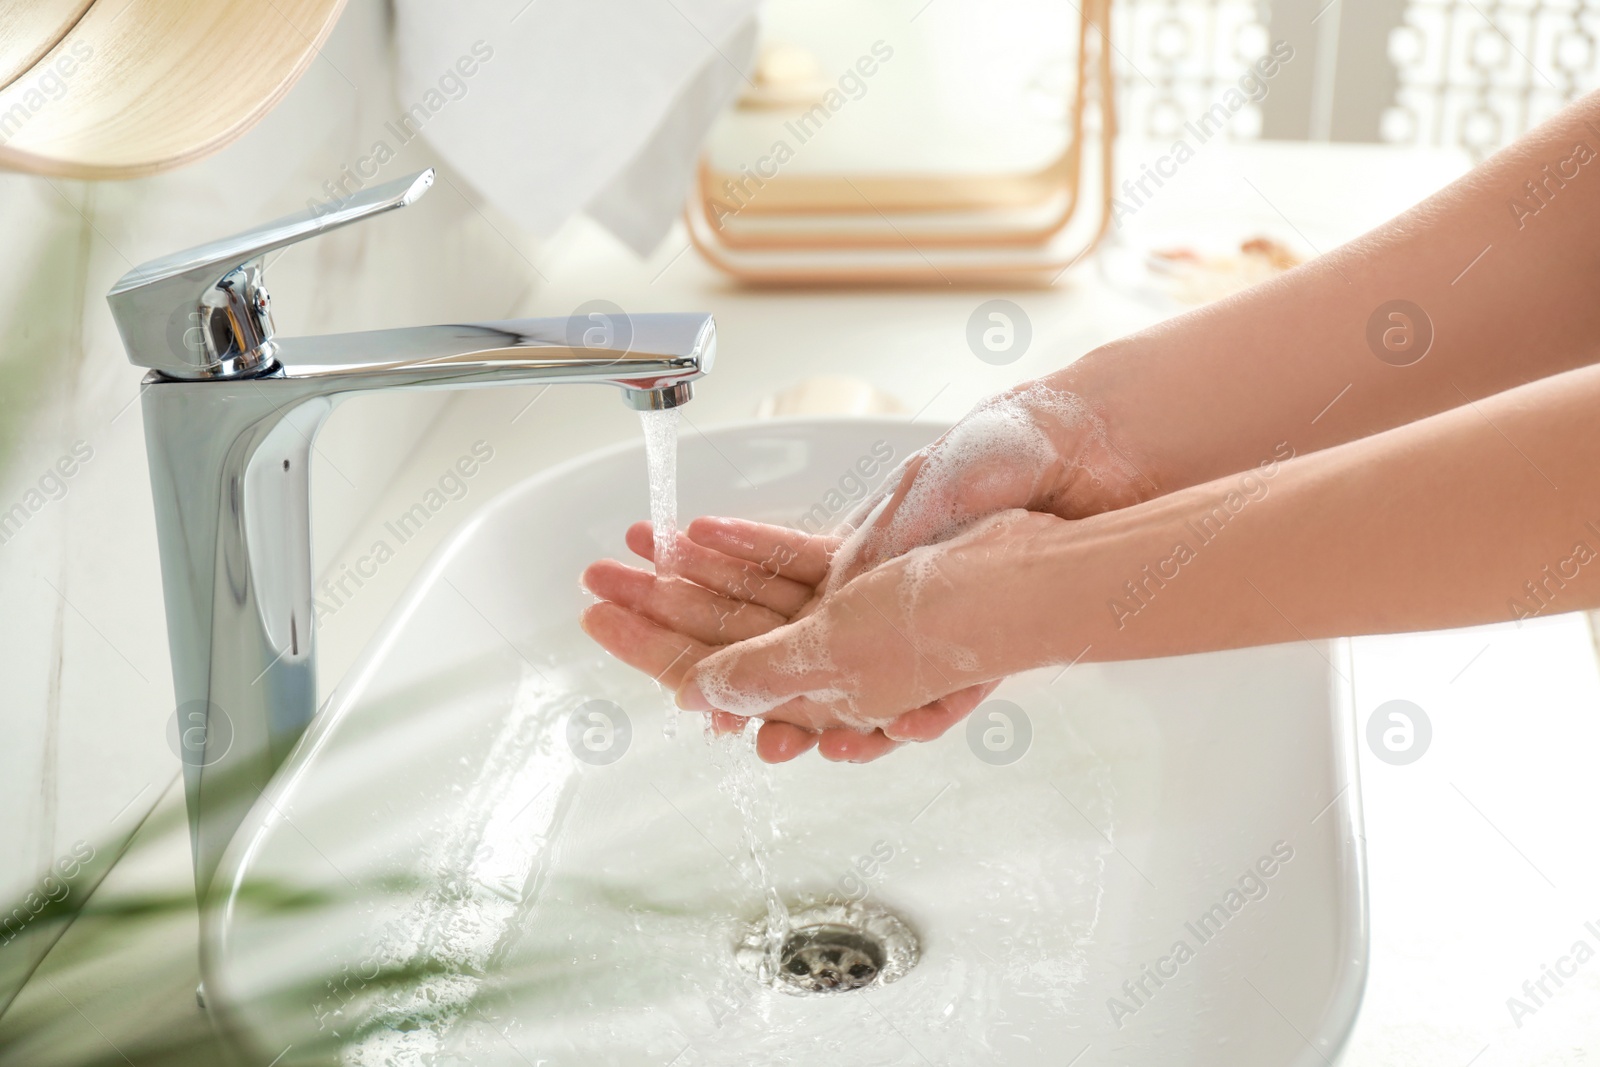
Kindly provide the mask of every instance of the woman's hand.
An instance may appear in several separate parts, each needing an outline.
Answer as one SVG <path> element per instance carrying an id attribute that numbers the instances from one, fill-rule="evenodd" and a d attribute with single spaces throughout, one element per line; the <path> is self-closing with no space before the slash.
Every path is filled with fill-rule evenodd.
<path id="1" fill-rule="evenodd" d="M 1600 605 L 1599 529 L 1592 510 L 1600 495 L 1599 365 L 1558 375 L 1367 438 L 1176 491 L 1148 502 L 1076 520 L 1017 510 L 979 521 L 946 542 L 889 559 L 823 596 L 812 611 L 791 622 L 706 656 L 687 672 L 678 699 L 687 708 L 730 710 L 816 729 L 839 724 L 881 728 L 889 738 L 901 736 L 901 707 L 920 707 L 942 725 L 938 701 L 955 702 L 983 683 L 1044 664 L 1149 658 L 1367 633 L 1398 633 L 1523 619 Z"/>
<path id="2" fill-rule="evenodd" d="M 601 560 L 585 570 L 583 585 L 602 600 L 585 611 L 580 621 L 586 632 L 615 656 L 676 691 L 695 664 L 723 647 L 770 632 L 793 619 L 815 600 L 815 587 L 824 577 L 839 540 L 742 520 L 698 518 L 677 541 L 675 576 L 664 579 L 613 560 Z M 863 732 L 841 727 L 819 732 L 786 722 L 765 722 L 757 737 L 757 751 L 768 763 L 789 760 L 816 746 L 830 760 L 864 761 L 882 755 L 898 744 L 879 730 Z M 653 535 L 649 523 L 637 523 L 626 534 L 627 547 L 643 558 L 654 559 Z M 906 739 L 933 736 L 934 709 L 922 709 L 923 715 L 910 717 Z M 722 733 L 741 728 L 743 717 L 713 711 L 713 728 Z"/>
<path id="3" fill-rule="evenodd" d="M 841 727 L 860 732 L 857 737 L 885 739 L 867 751 L 875 756 L 899 741 L 933 739 L 966 716 L 1009 674 L 1057 660 L 1066 636 L 1057 622 L 1058 600 L 1049 593 L 1059 572 L 1058 558 L 1072 524 L 1054 516 L 1014 510 L 980 521 L 945 544 L 919 547 L 879 565 L 820 598 L 813 610 L 791 622 L 700 657 L 685 673 L 678 702 L 690 710 L 729 712 L 832 734 Z"/>
<path id="4" fill-rule="evenodd" d="M 931 445 L 910 457 L 880 491 L 865 501 L 845 524 L 852 532 L 833 559 L 824 589 L 831 593 L 873 567 L 918 547 L 943 542 L 978 520 L 1011 509 L 1024 509 L 1074 519 L 1124 507 L 1160 492 L 1113 438 L 1088 400 L 1041 379 L 986 399 Z"/>
<path id="5" fill-rule="evenodd" d="M 675 688 L 694 665 L 720 647 L 765 634 L 806 615 L 862 574 L 917 548 L 943 542 L 998 512 L 1021 509 L 1074 518 L 1120 508 L 1156 490 L 1113 443 L 1100 419 L 1083 399 L 1041 380 L 986 400 L 932 445 L 913 455 L 883 489 L 863 503 L 849 524 L 850 538 L 814 537 L 783 528 L 727 519 L 698 519 L 679 542 L 684 551 L 678 581 L 659 581 L 647 572 L 605 560 L 586 571 L 584 584 L 604 602 L 585 613 L 583 627 L 612 653 Z M 991 694 L 1001 675 L 992 675 L 981 683 L 878 714 L 879 721 L 821 716 L 806 722 L 784 722 L 783 712 L 770 715 L 757 740 L 761 757 L 773 762 L 794 758 L 814 745 L 829 759 L 859 761 L 876 758 L 906 740 L 933 740 Z M 654 558 L 649 525 L 640 523 L 628 532 L 629 547 L 644 558 Z M 740 717 L 717 713 L 714 729 L 737 729 Z M 931 674 L 937 676 L 935 661 L 923 655 Z"/>

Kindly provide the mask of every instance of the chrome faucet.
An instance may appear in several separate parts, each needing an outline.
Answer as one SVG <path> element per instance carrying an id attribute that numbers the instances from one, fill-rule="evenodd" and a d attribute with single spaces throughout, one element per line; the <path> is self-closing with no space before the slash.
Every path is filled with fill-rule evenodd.
<path id="1" fill-rule="evenodd" d="M 268 252 L 417 200 L 433 183 L 432 169 L 356 194 L 332 210 L 292 215 L 247 232 L 144 264 L 122 277 L 107 295 L 131 363 L 150 369 L 142 384 L 142 406 L 155 511 L 197 893 L 202 906 L 227 844 L 317 710 L 308 462 L 314 437 L 338 400 L 353 393 L 395 388 L 480 386 L 532 382 L 604 383 L 620 387 L 625 403 L 638 410 L 674 407 L 692 398 L 692 381 L 711 370 L 716 346 L 714 320 L 707 314 L 645 314 L 605 330 L 586 320 L 524 319 L 293 338 L 275 337 L 261 262 Z"/>

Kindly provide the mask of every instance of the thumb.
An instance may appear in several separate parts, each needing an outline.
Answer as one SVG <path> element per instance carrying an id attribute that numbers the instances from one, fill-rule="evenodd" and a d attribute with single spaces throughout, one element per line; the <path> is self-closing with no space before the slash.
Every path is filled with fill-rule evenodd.
<path id="1" fill-rule="evenodd" d="M 838 677 L 825 630 L 814 617 L 808 617 L 759 636 L 730 645 L 702 659 L 688 671 L 676 695 L 679 706 L 685 710 L 727 712 L 746 717 L 763 716 L 793 700 L 837 691 Z"/>
<path id="2" fill-rule="evenodd" d="M 898 589 L 908 556 L 853 581 L 839 594 L 823 598 L 816 612 L 763 635 L 725 647 L 690 668 L 678 693 L 679 706 L 693 710 L 710 709 L 792 723 L 812 730 L 841 726 L 868 731 L 911 708 L 918 707 L 978 680 L 929 654 L 943 644 L 934 640 L 927 649 L 919 647 L 915 627 L 908 626 Z"/>

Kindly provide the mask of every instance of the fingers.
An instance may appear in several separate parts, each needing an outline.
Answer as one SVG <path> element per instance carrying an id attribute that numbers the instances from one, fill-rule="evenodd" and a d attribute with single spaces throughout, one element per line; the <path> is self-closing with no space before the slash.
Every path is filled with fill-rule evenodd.
<path id="1" fill-rule="evenodd" d="M 600 560 L 586 569 L 581 579 L 584 586 L 597 596 L 707 645 L 723 645 L 764 634 L 785 623 L 788 617 L 756 604 L 722 597 L 692 582 L 669 578 L 663 579 L 613 560 Z"/>
<path id="2" fill-rule="evenodd" d="M 677 689 L 692 664 L 714 651 L 712 647 L 665 628 L 642 616 L 613 603 L 602 601 L 584 610 L 579 623 L 586 633 L 609 652 L 630 666 L 650 675 L 668 688 Z M 802 754 L 816 744 L 816 734 L 787 724 L 773 723 L 763 725 L 756 750 L 769 762 L 782 762 Z M 712 712 L 708 720 L 712 733 L 719 736 L 743 731 L 747 718 L 723 712 Z"/>
<path id="3" fill-rule="evenodd" d="M 868 615 L 856 596 L 850 604 L 808 616 L 751 639 L 719 649 L 690 672 L 676 694 L 680 708 L 693 711 L 717 710 L 788 723 L 813 730 L 845 725 L 866 732 L 909 706 L 917 706 L 938 695 L 926 690 L 932 679 L 918 676 L 915 651 L 881 614 Z"/>
<path id="4" fill-rule="evenodd" d="M 837 762 L 866 762 L 876 759 L 900 746 L 901 742 L 889 739 L 880 730 L 864 733 L 838 728 L 815 732 L 781 721 L 766 721 L 759 730 L 756 739 L 756 751 L 759 758 L 770 764 L 788 762 L 816 747 L 823 758 Z M 741 723 L 744 719 L 728 716 Z M 713 713 L 714 718 L 725 713 Z"/>
<path id="5" fill-rule="evenodd" d="M 902 741 L 928 741 L 940 737 L 951 727 L 966 717 L 995 690 L 1000 681 L 993 681 L 969 687 L 950 694 L 927 705 L 902 714 L 881 729 L 887 737 Z"/>
<path id="6" fill-rule="evenodd" d="M 786 762 L 816 746 L 822 757 L 833 761 L 863 763 L 878 759 L 907 742 L 933 741 L 971 714 L 1001 683 L 997 680 L 958 691 L 925 706 L 903 714 L 881 729 L 866 733 L 836 726 L 815 732 L 781 721 L 766 721 L 758 735 L 758 754 L 768 763 Z"/>
<path id="7" fill-rule="evenodd" d="M 963 720 L 997 688 L 1000 682 L 996 680 L 958 691 L 924 706 L 905 713 L 880 729 L 868 734 L 842 728 L 823 729 L 818 740 L 818 752 L 829 760 L 863 763 L 877 759 L 905 743 L 931 741 L 943 735 L 950 727 Z"/>
<path id="8" fill-rule="evenodd" d="M 756 735 L 756 754 L 765 762 L 775 764 L 789 761 L 803 754 L 817 745 L 819 738 L 817 733 L 784 722 L 764 722 Z"/>
<path id="9" fill-rule="evenodd" d="M 804 729 L 789 723 L 769 720 L 763 724 L 757 735 L 756 752 L 763 761 L 772 764 L 790 761 L 816 747 L 823 758 L 836 762 L 869 762 L 900 746 L 900 742 L 889 739 L 881 731 L 861 732 L 843 728 L 833 728 L 818 732 Z"/>
<path id="10" fill-rule="evenodd" d="M 699 662 L 727 650 L 718 647 L 722 640 L 744 640 L 715 630 L 722 622 L 710 605 L 734 605 L 725 619 L 743 619 L 734 626 L 764 626 L 763 636 L 784 620 L 754 604 L 737 604 L 684 581 L 663 580 L 613 561 L 600 561 L 585 574 L 585 585 L 606 599 L 584 611 L 580 621 L 584 630 L 611 654 L 675 690 L 686 691 Z M 832 671 L 818 663 L 811 671 L 795 671 L 792 641 L 769 639 L 764 661 L 743 664 L 737 655 L 728 670 L 716 672 L 730 692 L 748 695 L 756 689 L 753 672 L 770 672 L 771 662 L 781 663 L 789 687 L 765 694 L 769 707 L 757 737 L 757 756 L 769 763 L 787 762 L 814 748 L 829 761 L 862 763 L 877 759 L 908 741 L 934 740 L 964 718 L 995 689 L 996 681 L 968 687 L 898 716 L 881 729 L 865 731 L 839 726 L 840 710 L 819 691 L 838 690 L 829 682 Z M 713 734 L 739 732 L 746 726 L 747 716 L 715 709 L 710 724 Z M 708 701 L 698 709 L 688 695 L 679 703 L 694 710 L 712 710 Z M 737 647 L 744 654 L 760 641 L 753 639 Z M 798 648 L 811 643 L 801 634 Z"/>
<path id="11" fill-rule="evenodd" d="M 835 557 L 825 592 L 831 593 L 865 571 L 914 548 L 947 540 L 978 519 L 1011 509 L 1051 510 L 1058 492 L 1071 485 L 1060 425 L 1048 408 L 1028 399 L 1024 390 L 986 400 L 935 443 L 908 458 L 891 478 L 891 484 L 850 517 L 855 531 Z"/>
<path id="12" fill-rule="evenodd" d="M 874 492 L 868 494 L 845 518 L 843 527 L 848 530 L 857 530 L 878 518 L 882 512 L 888 509 L 891 501 L 902 498 L 925 461 L 932 445 L 907 457 L 888 473 L 887 477 Z"/>
<path id="13" fill-rule="evenodd" d="M 818 741 L 818 752 L 823 758 L 837 762 L 865 763 L 878 758 L 900 746 L 901 742 L 888 738 L 880 729 L 864 733 L 840 728 L 823 730 Z"/>
<path id="14" fill-rule="evenodd" d="M 699 545 L 756 565 L 768 573 L 773 572 L 809 586 L 816 586 L 826 576 L 830 557 L 840 542 L 839 538 L 809 534 L 784 527 L 734 518 L 704 517 L 692 520 L 687 530 L 688 539 Z"/>
<path id="15" fill-rule="evenodd" d="M 588 607 L 580 617 L 580 625 L 588 635 L 614 656 L 675 691 L 681 685 L 690 668 L 713 651 L 711 646 L 669 629 L 614 603 L 603 601 Z"/>
<path id="16" fill-rule="evenodd" d="M 781 574 L 778 567 L 729 555 L 713 547 L 706 547 L 681 534 L 677 540 L 674 561 L 674 574 L 729 598 L 754 603 L 789 618 L 796 614 L 813 596 L 812 586 Z M 651 523 L 641 522 L 633 525 L 626 533 L 627 546 L 639 556 L 654 561 L 654 538 Z"/>

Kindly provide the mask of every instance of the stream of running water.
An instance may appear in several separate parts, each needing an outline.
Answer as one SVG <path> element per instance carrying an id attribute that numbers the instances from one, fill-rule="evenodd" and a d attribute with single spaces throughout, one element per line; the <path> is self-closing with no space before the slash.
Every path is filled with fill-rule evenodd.
<path id="1" fill-rule="evenodd" d="M 740 814 L 746 852 L 766 908 L 767 958 L 764 979 L 775 973 L 781 951 L 789 931 L 789 916 L 772 876 L 769 849 L 778 832 L 769 785 L 753 748 L 757 722 L 752 719 L 741 733 L 709 738 L 721 778 L 720 785 Z M 677 532 L 677 451 L 680 415 L 674 408 L 641 412 L 647 462 L 657 577 L 674 575 Z M 663 690 L 666 714 L 663 730 L 668 737 L 674 737 L 679 713 L 671 694 Z"/>

